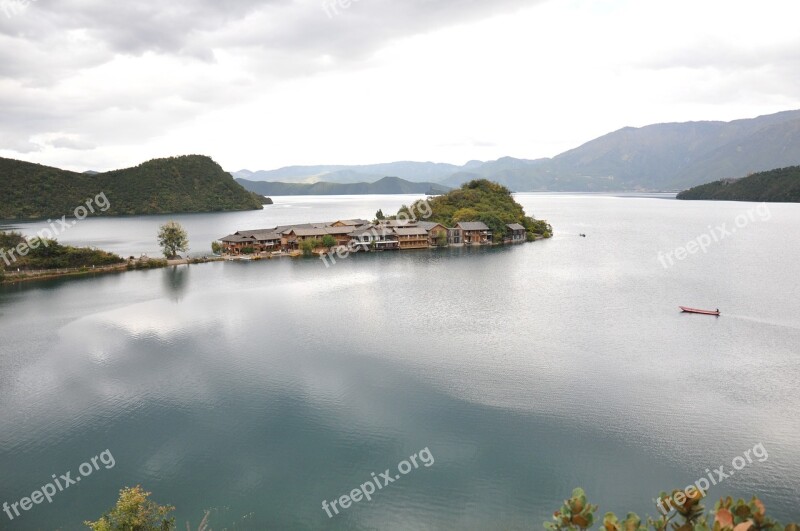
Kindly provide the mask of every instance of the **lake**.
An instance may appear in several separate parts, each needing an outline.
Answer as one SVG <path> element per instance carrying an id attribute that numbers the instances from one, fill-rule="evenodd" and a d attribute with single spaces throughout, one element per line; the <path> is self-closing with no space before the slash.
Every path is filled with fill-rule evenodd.
<path id="1" fill-rule="evenodd" d="M 119 488 L 142 484 L 158 503 L 175 505 L 179 530 L 189 521 L 195 530 L 207 509 L 213 529 L 538 529 L 575 487 L 582 486 L 601 510 L 655 515 L 658 492 L 684 487 L 722 466 L 729 476 L 710 488 L 708 506 L 722 496 L 760 496 L 773 518 L 798 520 L 800 489 L 800 289 L 796 280 L 800 205 L 676 201 L 670 197 L 516 194 L 526 211 L 551 222 L 556 232 L 551 240 L 499 248 L 430 250 L 355 255 L 328 268 L 317 258 L 228 262 L 0 287 L 0 502 L 14 503 L 58 477 L 107 450 L 115 466 L 98 465 L 84 478 L 12 520 L 0 511 L 0 529 L 76 529 L 114 504 Z M 194 253 L 205 254 L 211 240 L 235 231 L 289 223 L 373 216 L 378 207 L 388 213 L 415 198 L 406 196 L 276 198 L 276 204 L 258 212 L 172 216 L 187 227 Z M 65 243 L 89 244 L 123 254 L 156 253 L 155 232 L 165 216 L 83 220 L 60 238 Z M 387 471 L 394 481 L 329 518 L 323 506 Z M 722 310 L 719 318 L 679 313 L 678 305 Z M 732 462 L 759 447 L 765 450 L 736 471 Z M 419 466 L 400 475 L 397 466 L 414 455 Z M 27 235 L 41 224 L 16 224 Z"/>

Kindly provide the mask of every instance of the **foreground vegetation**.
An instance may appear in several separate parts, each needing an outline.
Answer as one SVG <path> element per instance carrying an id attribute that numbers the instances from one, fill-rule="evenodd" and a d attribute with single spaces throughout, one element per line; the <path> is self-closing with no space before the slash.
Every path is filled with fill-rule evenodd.
<path id="1" fill-rule="evenodd" d="M 458 222 L 481 221 L 492 230 L 495 242 L 500 242 L 508 233 L 507 224 L 519 223 L 526 228 L 528 240 L 552 237 L 552 228 L 546 221 L 538 220 L 526 215 L 522 206 L 514 200 L 509 189 L 501 185 L 484 179 L 467 182 L 460 188 L 439 196 L 426 199 L 429 206 L 424 206 L 419 202 L 411 207 L 403 207 L 398 214 L 418 218 L 420 212 L 426 212 L 429 207 L 433 213 L 424 220 L 440 223 L 447 227 L 454 227 Z"/>
<path id="2" fill-rule="evenodd" d="M 79 248 L 62 245 L 55 240 L 34 238 L 30 240 L 15 232 L 0 232 L 0 249 L 5 259 L 0 260 L 0 280 L 2 280 L 3 269 L 24 271 L 100 267 L 125 263 L 123 258 L 115 254 L 92 248 Z"/>
<path id="3" fill-rule="evenodd" d="M 250 210 L 260 209 L 270 200 L 246 190 L 209 157 L 196 155 L 151 160 L 136 167 L 103 173 L 78 173 L 12 159 L 0 158 L 0 197 L 4 198 L 0 206 L 0 219 L 36 219 L 68 217 L 89 198 L 103 192 L 111 205 L 108 209 L 95 211 L 92 215 L 132 215 Z"/>
<path id="4" fill-rule="evenodd" d="M 800 531 L 797 524 L 791 523 L 785 526 L 767 516 L 765 506 L 758 498 L 754 497 L 748 502 L 741 500 L 735 501 L 729 497 L 721 499 L 709 514 L 702 504 L 703 494 L 695 488 L 689 488 L 685 491 L 676 490 L 669 494 L 662 492 L 658 500 L 668 501 L 663 515 L 656 519 L 649 517 L 644 521 L 634 513 L 628 513 L 622 521 L 612 512 L 604 514 L 600 529 L 605 531 Z M 121 489 L 117 504 L 98 520 L 83 522 L 93 531 L 171 531 L 176 529 L 175 518 L 170 516 L 176 507 L 160 505 L 150 499 L 151 493 L 137 487 Z M 585 531 L 593 528 L 598 507 L 590 503 L 582 489 L 576 488 L 559 510 L 554 512 L 552 521 L 544 522 L 545 529 L 552 531 Z M 198 529 L 207 531 L 209 513 L 207 511 Z"/>
<path id="5" fill-rule="evenodd" d="M 800 166 L 793 166 L 754 174 L 741 179 L 731 180 L 723 180 L 701 185 L 679 193 L 677 198 L 687 200 L 717 200 L 763 202 L 800 202 Z"/>
<path id="6" fill-rule="evenodd" d="M 171 506 L 162 506 L 149 499 L 151 493 L 143 490 L 140 486 L 125 488 L 121 490 L 117 504 L 96 521 L 85 521 L 85 525 L 94 531 L 170 531 L 175 529 L 175 518 L 168 516 L 176 509 Z"/>
<path id="7" fill-rule="evenodd" d="M 721 499 L 715 506 L 714 511 L 706 515 L 706 509 L 701 503 L 704 496 L 702 492 L 691 486 L 684 491 L 675 490 L 670 494 L 662 492 L 659 497 L 665 514 L 656 519 L 649 517 L 644 522 L 636 513 L 628 513 L 622 521 L 613 512 L 606 513 L 603 519 L 601 528 L 605 531 L 793 531 L 799 531 L 797 524 L 789 524 L 785 526 L 766 516 L 766 510 L 762 502 L 754 496 L 749 503 L 741 499 L 735 502 L 729 497 Z M 552 517 L 552 521 L 544 522 L 545 529 L 552 531 L 584 531 L 592 528 L 598 507 L 589 503 L 583 490 L 578 488 L 573 491 L 572 495 Z"/>

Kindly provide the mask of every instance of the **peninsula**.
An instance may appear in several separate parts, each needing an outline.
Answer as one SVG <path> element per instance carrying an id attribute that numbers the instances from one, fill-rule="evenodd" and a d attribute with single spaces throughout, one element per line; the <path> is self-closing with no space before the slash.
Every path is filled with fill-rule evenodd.
<path id="1" fill-rule="evenodd" d="M 93 213 L 99 216 L 188 213 L 254 210 L 263 209 L 263 204 L 270 204 L 271 200 L 244 189 L 210 157 L 197 155 L 150 160 L 136 167 L 102 173 L 79 173 L 7 158 L 0 158 L 0 197 L 4 198 L 0 206 L 0 220 L 29 220 L 68 215 L 88 197 L 93 197 L 102 192 L 108 200 L 109 208 Z"/>
<path id="2" fill-rule="evenodd" d="M 677 198 L 684 200 L 713 200 L 736 201 L 765 202 L 800 202 L 800 166 L 789 167 L 756 173 L 744 178 L 736 179 L 721 180 L 691 188 L 678 194 Z"/>

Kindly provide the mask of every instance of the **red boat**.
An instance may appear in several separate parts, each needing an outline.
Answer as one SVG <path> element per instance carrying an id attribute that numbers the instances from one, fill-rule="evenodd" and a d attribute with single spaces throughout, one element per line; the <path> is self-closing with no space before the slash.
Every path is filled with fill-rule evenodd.
<path id="1" fill-rule="evenodd" d="M 719 316 L 721 315 L 719 309 L 715 310 L 705 310 L 686 307 L 680 305 L 680 308 L 683 312 L 690 313 Z"/>

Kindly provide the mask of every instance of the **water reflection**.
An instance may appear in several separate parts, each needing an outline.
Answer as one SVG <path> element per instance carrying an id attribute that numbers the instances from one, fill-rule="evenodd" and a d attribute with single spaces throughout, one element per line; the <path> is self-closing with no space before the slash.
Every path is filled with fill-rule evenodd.
<path id="1" fill-rule="evenodd" d="M 165 292 L 172 301 L 180 302 L 186 294 L 186 290 L 188 286 L 190 265 L 181 265 L 179 266 L 172 266 L 163 270 L 163 274 L 162 281 L 165 288 Z"/>

